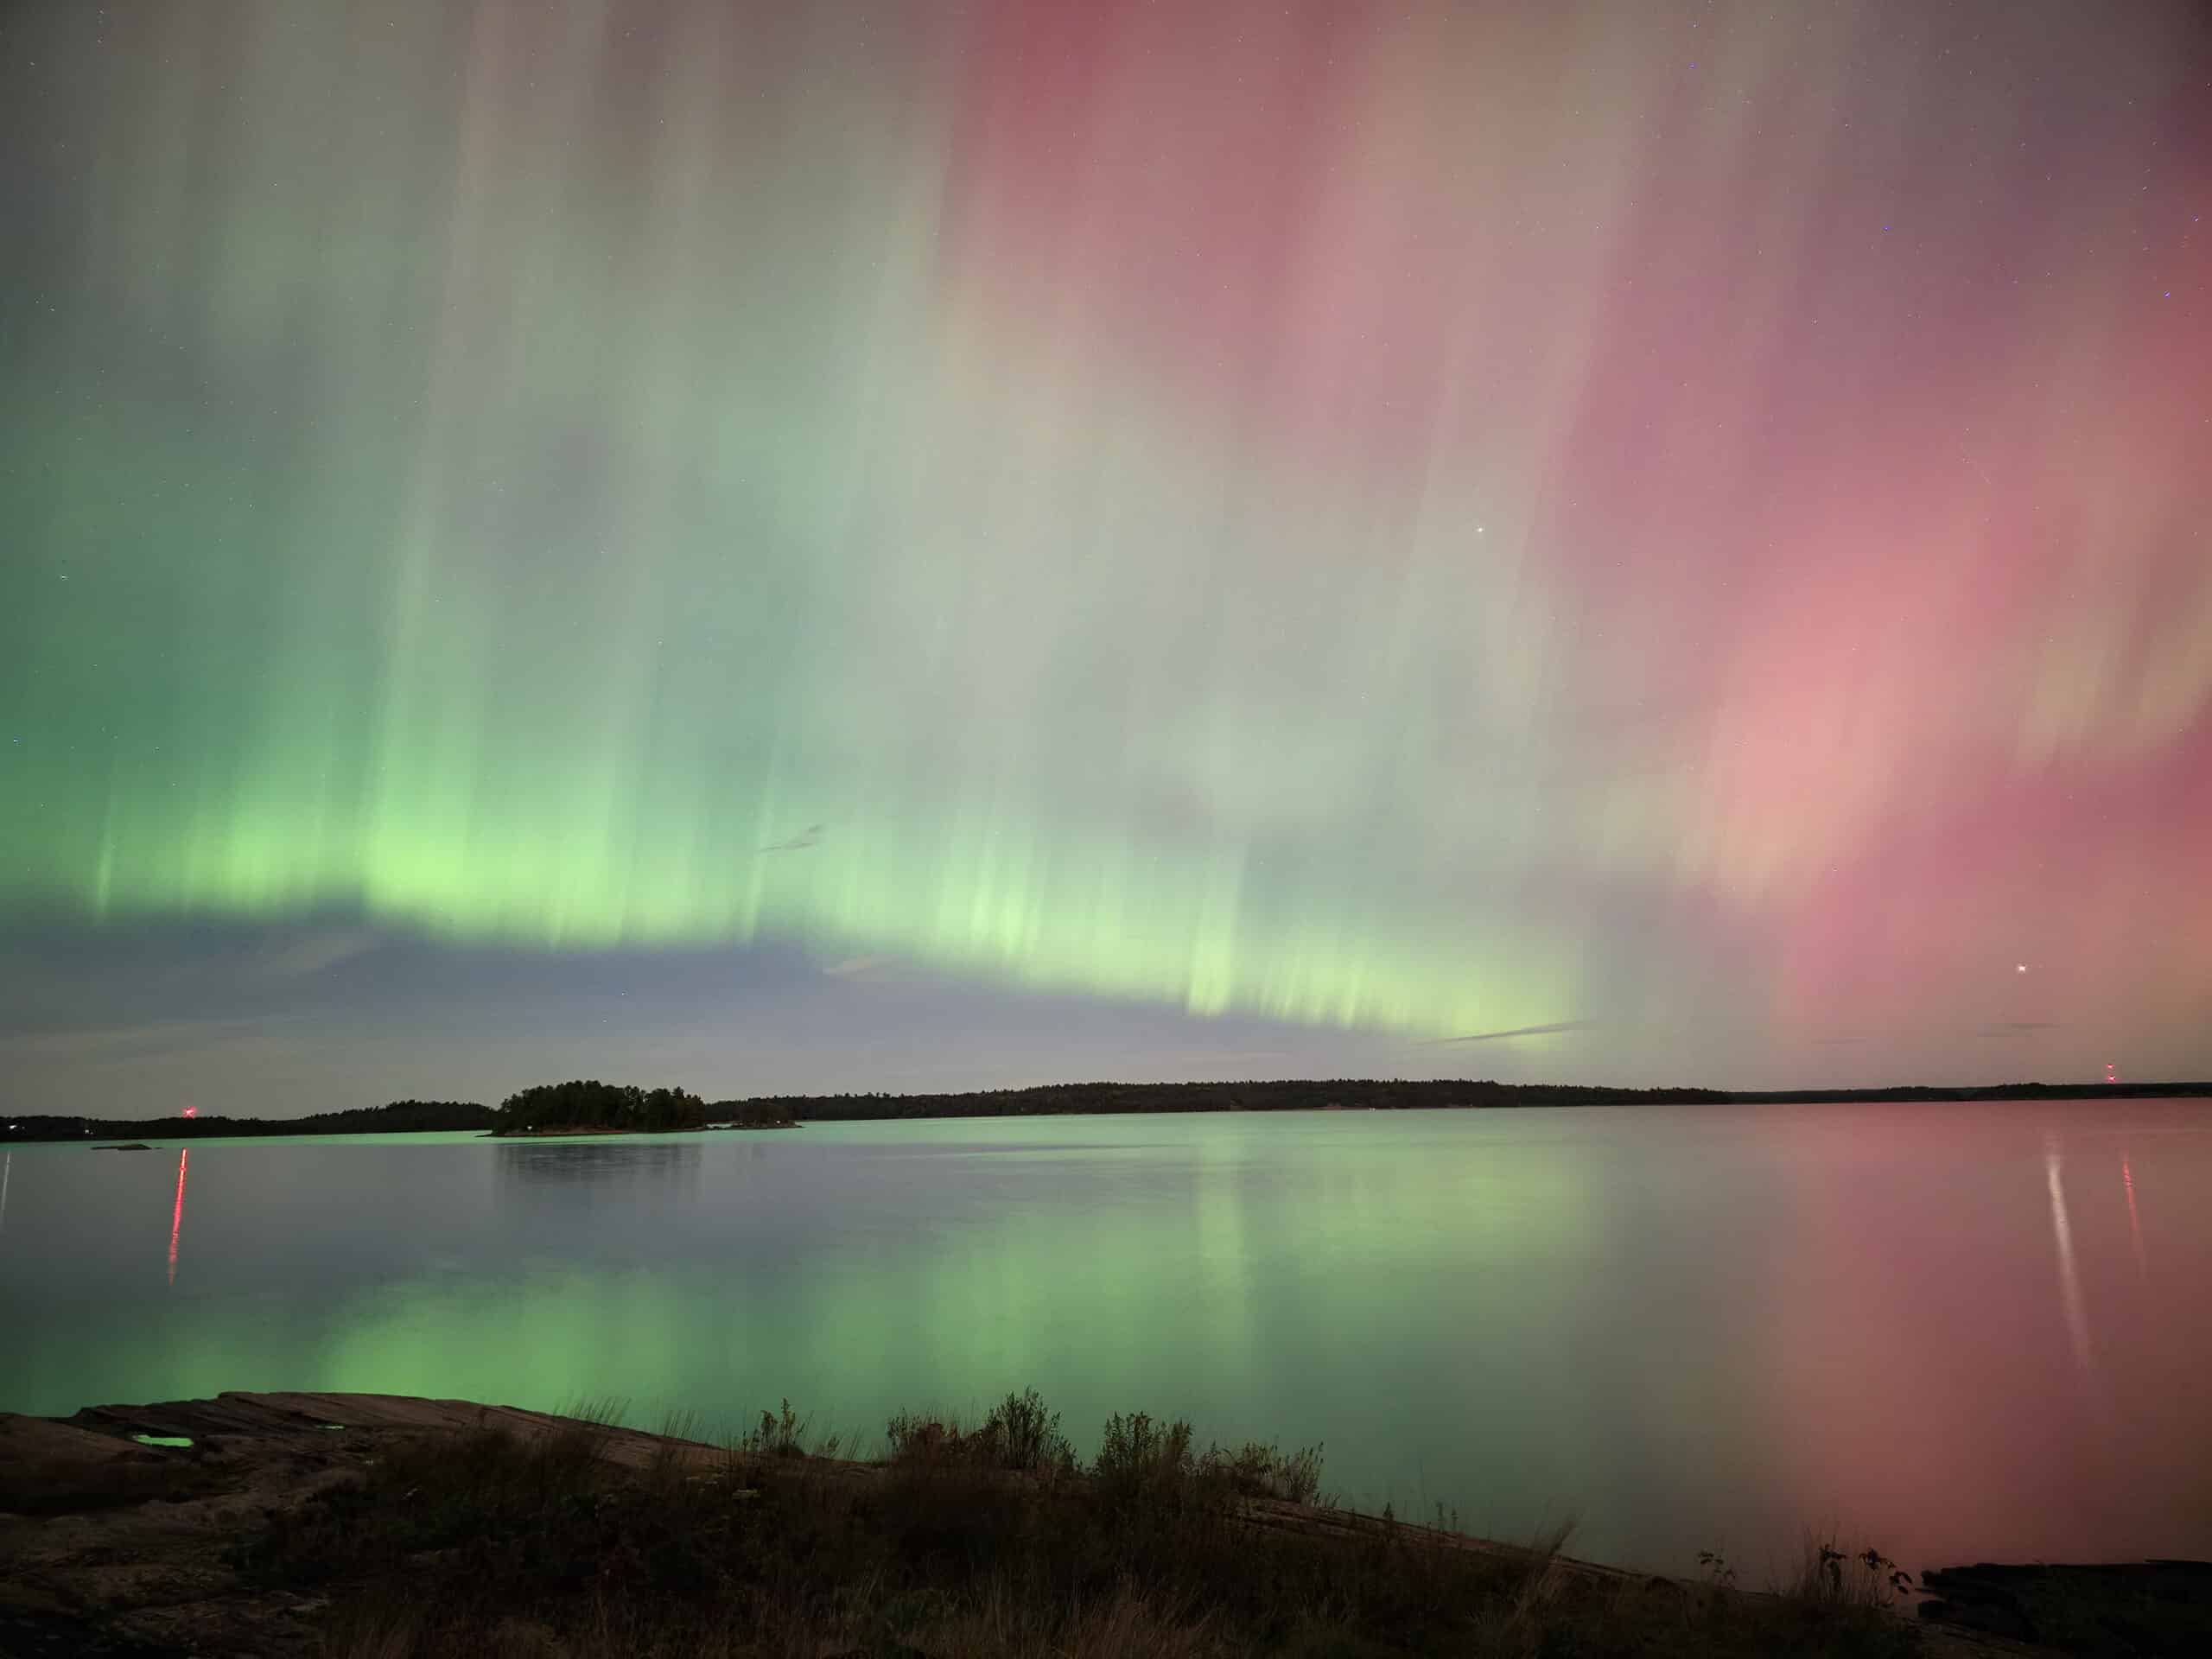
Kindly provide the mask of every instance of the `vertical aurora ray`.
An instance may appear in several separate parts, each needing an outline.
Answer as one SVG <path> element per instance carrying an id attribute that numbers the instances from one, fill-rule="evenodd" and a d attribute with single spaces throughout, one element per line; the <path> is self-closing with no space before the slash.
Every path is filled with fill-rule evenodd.
<path id="1" fill-rule="evenodd" d="M 615 5 L 177 6 L 116 19 L 56 6 L 7 22 L 7 137 L 36 171 L 15 187 L 0 352 L 1 693 L 0 913 L 86 923 L 346 913 L 458 943 L 575 950 L 790 938 L 830 956 L 884 952 L 1001 982 L 1432 1036 L 1585 1022 L 1647 1033 L 1725 1016 L 1782 1052 L 1837 1029 L 1927 1024 L 1934 1048 L 2087 1014 L 2148 1066 L 2184 1063 L 2212 974 L 2212 906 L 2199 845 L 2212 765 L 2212 506 L 2203 32 L 2183 10 L 2133 6 L 2125 30 L 2050 9 L 1859 6 L 1779 22 L 1750 8 L 1572 8 L 1515 19 L 1449 9 Z M 2034 986 L 1991 988 L 1981 956 L 2037 958 Z"/>

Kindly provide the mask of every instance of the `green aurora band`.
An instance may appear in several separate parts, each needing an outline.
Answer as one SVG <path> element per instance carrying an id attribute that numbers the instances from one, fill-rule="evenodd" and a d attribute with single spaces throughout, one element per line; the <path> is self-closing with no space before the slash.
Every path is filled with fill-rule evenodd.
<path id="1" fill-rule="evenodd" d="M 1224 467 L 1252 488 L 1265 467 L 1106 380 L 1073 383 L 1048 338 L 982 343 L 938 270 L 929 102 L 915 88 L 851 83 L 849 59 L 805 61 L 757 132 L 732 131 L 721 82 L 667 68 L 638 123 L 608 115 L 572 165 L 556 129 L 589 115 L 594 16 L 574 7 L 524 86 L 490 8 L 460 54 L 467 81 L 410 91 L 410 71 L 448 49 L 429 19 L 399 20 L 380 52 L 361 19 L 261 17 L 226 100 L 187 21 L 169 29 L 176 69 L 80 67 L 105 89 L 87 121 L 81 276 L 32 335 L 18 334 L 4 414 L 5 523 L 29 527 L 6 673 L 17 728 L 0 838 L 0 905 L 99 919 L 353 914 L 450 938 L 564 948 L 788 938 L 833 953 L 888 952 L 1007 981 L 1324 1022 L 1448 1031 L 1557 1018 L 1576 980 L 1573 949 L 1434 914 L 1418 893 L 1351 880 L 1321 803 L 1369 739 L 1331 708 L 1336 672 L 1295 689 L 1299 664 L 1327 661 L 1363 585 L 1340 580 L 1289 613 L 1265 591 L 1286 555 L 1317 574 L 1370 506 L 1313 492 L 1245 509 L 1223 505 Z M 652 149 L 616 174 L 589 158 L 639 124 Z M 725 157 L 766 150 L 785 158 L 734 185 Z"/>

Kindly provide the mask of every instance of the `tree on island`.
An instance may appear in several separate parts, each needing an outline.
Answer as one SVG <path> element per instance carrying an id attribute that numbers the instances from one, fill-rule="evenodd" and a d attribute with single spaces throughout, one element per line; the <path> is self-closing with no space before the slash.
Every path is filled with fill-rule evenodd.
<path id="1" fill-rule="evenodd" d="M 527 1088 L 506 1098 L 499 1108 L 499 1132 L 574 1128 L 659 1132 L 697 1129 L 707 1122 L 707 1109 L 702 1098 L 679 1089 L 659 1088 L 649 1090 L 632 1085 L 616 1085 L 595 1080 L 577 1080 Z"/>

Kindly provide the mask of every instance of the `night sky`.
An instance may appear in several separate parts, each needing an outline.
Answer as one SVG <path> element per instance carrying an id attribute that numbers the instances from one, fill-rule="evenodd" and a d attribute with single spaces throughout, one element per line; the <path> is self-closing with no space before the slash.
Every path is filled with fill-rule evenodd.
<path id="1" fill-rule="evenodd" d="M 12 6 L 0 23 L 0 1058 L 17 1110 L 297 1112 L 596 1074 L 724 1094 L 1122 1078 L 1361 1074 L 1783 1086 L 2212 1074 L 2212 16 L 2149 3 L 1421 5 L 1173 3 L 308 5 Z"/>

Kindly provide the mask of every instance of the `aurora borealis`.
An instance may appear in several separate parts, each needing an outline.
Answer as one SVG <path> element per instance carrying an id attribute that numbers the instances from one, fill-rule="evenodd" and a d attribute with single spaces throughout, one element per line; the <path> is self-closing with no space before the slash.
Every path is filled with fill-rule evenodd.
<path id="1" fill-rule="evenodd" d="M 0 256 L 1 1058 L 40 1103 L 143 1102 L 161 1076 L 280 1111 L 512 1085 L 632 1058 L 705 1092 L 1295 1070 L 1783 1084 L 2212 1072 L 2212 24 L 2187 5 L 1745 6 L 554 3 L 13 8 L 0 23 L 0 124 L 11 168 Z M 267 1065 L 279 1022 L 322 1061 Z M 893 1058 L 855 1046 L 871 1027 L 907 1031 Z"/>

